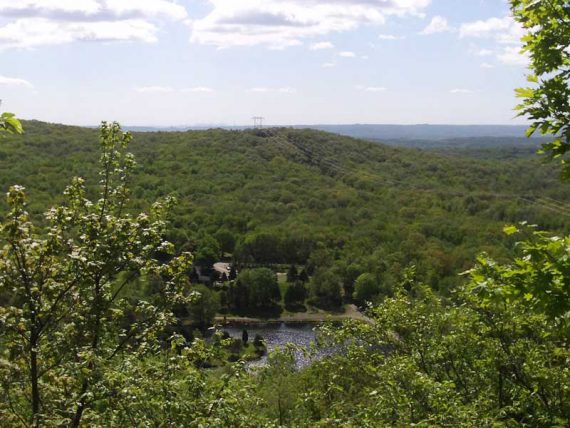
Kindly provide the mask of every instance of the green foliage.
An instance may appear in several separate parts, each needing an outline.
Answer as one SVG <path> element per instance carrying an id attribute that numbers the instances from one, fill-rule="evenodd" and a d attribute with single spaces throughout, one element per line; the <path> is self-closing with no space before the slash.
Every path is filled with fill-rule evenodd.
<path id="1" fill-rule="evenodd" d="M 337 309 L 341 307 L 342 303 L 342 292 L 340 279 L 332 269 L 327 269 L 321 268 L 312 276 L 309 285 L 309 302 L 313 305 L 327 309 Z"/>
<path id="2" fill-rule="evenodd" d="M 189 318 L 193 324 L 204 330 L 211 324 L 218 311 L 221 309 L 220 299 L 219 295 L 204 285 L 199 284 L 192 287 L 192 291 L 196 293 L 194 297 L 187 307 Z"/>
<path id="3" fill-rule="evenodd" d="M 500 264 L 485 256 L 479 257 L 476 267 L 469 271 L 472 283 L 476 285 L 474 289 L 482 298 L 485 304 L 491 305 L 497 302 L 516 303 L 524 306 L 531 310 L 547 317 L 566 329 L 570 329 L 570 261 L 568 256 L 570 252 L 570 237 L 559 237 L 536 231 L 526 226 L 526 231 L 530 231 L 530 237 L 518 244 L 518 254 L 510 264 Z M 508 233 L 512 233 L 517 227 L 511 226 L 505 229 Z"/>
<path id="4" fill-rule="evenodd" d="M 215 262 L 216 262 L 220 259 L 221 251 L 220 245 L 218 240 L 211 236 L 206 234 L 199 237 L 197 244 L 197 251 L 195 257 L 195 263 L 206 268 L 211 268 Z"/>
<path id="5" fill-rule="evenodd" d="M 214 235 L 214 237 L 218 242 L 220 250 L 224 253 L 233 253 L 235 248 L 236 243 L 236 239 L 233 233 L 226 229 L 222 228 L 217 231 Z"/>
<path id="6" fill-rule="evenodd" d="M 259 268 L 255 269 L 246 269 L 239 273 L 237 281 L 243 287 L 247 297 L 248 308 L 254 310 L 271 308 L 277 305 L 281 297 L 276 275 L 270 269 L 264 268 Z"/>
<path id="7" fill-rule="evenodd" d="M 287 272 L 287 276 L 286 278 L 288 283 L 294 283 L 298 278 L 298 274 L 296 266 L 293 263 L 293 266 L 292 264 Z"/>
<path id="8" fill-rule="evenodd" d="M 260 132 L 207 132 L 141 135 L 137 150 L 145 164 L 133 175 L 134 159 L 123 151 L 130 138 L 115 124 L 103 124 L 100 187 L 86 186 L 83 179 L 75 179 L 62 197 L 52 196 L 70 170 L 91 179 L 97 175 L 87 161 L 94 156 L 90 146 L 75 140 L 92 138 L 94 131 L 30 123 L 26 136 L 11 139 L 0 147 L 1 180 L 22 179 L 38 203 L 26 209 L 23 187 L 11 187 L 3 221 L 0 272 L 0 409 L 5 425 L 122 426 L 361 426 L 568 426 L 570 410 L 570 352 L 568 348 L 568 289 L 570 240 L 532 231 L 511 256 L 510 244 L 520 235 L 517 227 L 503 225 L 527 218 L 551 229 L 566 229 L 565 208 L 542 199 L 530 209 L 527 192 L 539 191 L 560 200 L 570 195 L 547 169 L 524 157 L 507 162 L 426 155 L 417 163 L 414 152 L 384 147 L 313 131 L 267 130 Z M 334 310 L 352 295 L 363 301 L 386 296 L 369 309 L 367 320 L 326 327 L 319 332 L 320 344 L 334 344 L 333 353 L 300 370 L 294 365 L 292 348 L 269 355 L 268 366 L 252 374 L 241 363 L 205 370 L 233 353 L 236 360 L 265 352 L 257 335 L 253 347 L 215 335 L 211 341 L 185 339 L 171 333 L 177 324 L 171 308 L 187 307 L 196 324 L 209 322 L 218 306 L 216 291 L 188 284 L 190 255 L 176 255 L 166 236 L 198 252 L 203 263 L 210 264 L 230 249 L 241 263 L 305 264 L 296 281 L 287 285 L 285 302 L 303 302 L 306 282 L 311 303 Z M 272 269 L 245 269 L 219 293 L 233 309 L 263 311 L 280 303 L 279 286 Z M 170 199 L 146 209 L 149 200 L 176 187 L 182 204 L 175 208 Z M 470 267 L 473 253 L 486 250 L 461 285 L 455 274 Z M 49 199 L 57 202 L 42 221 L 35 218 Z M 506 187 L 517 198 L 504 199 L 493 192 Z M 166 231 L 166 216 L 173 213 L 174 231 Z M 25 153 L 27 162 L 14 162 Z M 129 204 L 129 187 L 135 188 Z"/>
<path id="9" fill-rule="evenodd" d="M 376 277 L 369 273 L 362 274 L 356 279 L 354 289 L 354 294 L 353 296 L 356 301 L 363 303 L 367 302 L 371 302 L 379 295 L 381 291 L 381 287 L 379 282 Z"/>
<path id="10" fill-rule="evenodd" d="M 567 426 L 570 421 L 570 353 L 567 333 L 559 328 L 559 324 L 537 307 L 527 304 L 524 298 L 509 300 L 500 296 L 493 300 L 487 300 L 485 293 L 479 292 L 480 282 L 475 273 L 473 280 L 450 299 L 439 298 L 429 287 L 408 279 L 398 286 L 394 295 L 368 311 L 369 323 L 349 321 L 339 331 L 331 325 L 322 331 L 321 341 L 343 347 L 343 351 L 331 358 L 315 362 L 293 380 L 304 393 L 297 402 L 293 426 L 302 425 L 308 419 L 316 426 L 340 425 L 345 426 L 529 426 L 538 427 Z M 529 279 L 550 268 L 549 261 L 543 259 L 526 272 Z M 542 248 L 541 252 L 546 255 L 549 250 Z"/>
<path id="11" fill-rule="evenodd" d="M 85 426 L 107 427 L 114 426 L 181 426 L 197 428 L 202 427 L 235 427 L 252 428 L 262 426 L 272 426 L 263 416 L 250 411 L 261 406 L 261 401 L 256 395 L 248 374 L 242 364 L 236 364 L 217 371 L 207 370 L 198 367 L 198 362 L 220 357 L 219 352 L 209 348 L 203 340 L 195 340 L 190 347 L 185 347 L 179 352 L 167 352 L 138 361 L 135 356 L 126 356 L 109 369 L 110 373 L 107 384 L 113 395 L 98 405 L 97 412 L 93 412 L 85 420 Z"/>
<path id="12" fill-rule="evenodd" d="M 21 122 L 17 119 L 13 113 L 4 112 L 0 116 L 0 131 L 4 131 L 13 134 L 22 134 L 24 131 Z"/>
<path id="13" fill-rule="evenodd" d="M 179 248 L 188 249 L 209 264 L 231 248 L 231 235 L 235 240 L 233 255 L 236 263 L 246 265 L 287 264 L 306 265 L 311 258 L 323 266 L 332 263 L 348 296 L 352 296 L 351 286 L 358 275 L 367 272 L 375 275 L 388 287 L 401 275 L 402 269 L 412 263 L 417 266 L 419 278 L 444 292 L 459 282 L 457 274 L 469 268 L 472 261 L 483 249 L 499 261 L 509 256 L 505 248 L 513 239 L 502 235 L 503 224 L 527 220 L 544 230 L 563 231 L 570 227 L 570 220 L 562 211 L 567 210 L 547 199 L 570 200 L 570 189 L 561 185 L 555 172 L 527 154 L 507 161 L 422 153 L 420 162 L 416 150 L 394 148 L 311 130 L 273 129 L 263 133 L 216 130 L 166 133 L 139 133 L 131 149 L 140 162 L 131 177 L 132 193 L 128 213 L 148 209 L 149 202 L 175 191 L 179 204 L 174 208 L 167 238 Z M 96 130 L 25 121 L 26 135 L 12 137 L 0 144 L 0 187 L 6 189 L 13 182 L 23 184 L 32 197 L 28 210 L 36 219 L 54 202 L 60 201 L 69 173 L 84 177 L 89 184 L 97 177 L 91 160 L 95 154 Z M 90 198 L 96 197 L 92 185 L 85 189 Z M 6 205 L 0 200 L 0 213 Z M 326 248 L 324 258 L 317 254 Z M 359 272 L 349 268 L 353 264 Z"/>
<path id="14" fill-rule="evenodd" d="M 527 31 L 523 39 L 524 44 L 523 51 L 530 55 L 532 73 L 528 77 L 528 81 L 534 86 L 517 89 L 516 94 L 524 101 L 517 107 L 521 115 L 527 116 L 533 123 L 526 134 L 531 135 L 537 130 L 543 134 L 556 136 L 554 140 L 543 145 L 543 150 L 550 158 L 559 160 L 563 168 L 563 177 L 570 178 L 570 168 L 567 162 L 567 154 L 570 149 L 570 12 L 567 2 L 556 0 L 511 0 L 511 6 L 514 17 Z"/>
<path id="15" fill-rule="evenodd" d="M 282 349 L 278 349 L 271 353 L 268 358 L 268 364 L 260 372 L 258 376 L 258 394 L 265 406 L 260 409 L 262 412 L 266 413 L 269 418 L 278 422 L 278 426 L 290 426 L 290 416 L 295 404 L 295 398 L 298 393 L 297 389 L 298 385 L 292 381 L 295 370 L 295 365 L 294 348 L 290 346 Z"/>
<path id="16" fill-rule="evenodd" d="M 307 297 L 307 289 L 302 281 L 297 280 L 293 283 L 289 285 L 285 293 L 284 298 L 285 305 L 289 308 L 294 308 L 300 305 L 302 305 Z"/>
<path id="17" fill-rule="evenodd" d="M 256 334 L 254 338 L 254 342 L 253 343 L 256 348 L 260 348 L 264 346 L 263 338 L 258 334 Z"/>
<path id="18" fill-rule="evenodd" d="M 100 402 L 108 400 L 111 394 L 108 385 L 110 367 L 125 355 L 144 356 L 156 351 L 158 334 L 174 322 L 170 307 L 184 302 L 188 296 L 184 291 L 185 273 L 193 260 L 188 253 L 173 258 L 169 263 L 161 264 L 152 257 L 156 252 L 173 253 L 173 245 L 163 239 L 166 216 L 174 201 L 170 199 L 153 205 L 151 211 L 134 216 L 126 213 L 129 174 L 134 165 L 133 157 L 124 151 L 132 136 L 122 133 L 119 125 L 103 123 L 101 129 L 100 187 L 98 201 L 88 201 L 83 179 L 75 178 L 65 192 L 65 202 L 46 212 L 46 229 L 37 228 L 31 221 L 27 210 L 23 186 L 13 186 L 8 193 L 9 210 L 1 227 L 0 290 L 5 303 L 0 308 L 0 324 L 2 396 L 0 411 L 14 422 L 25 422 L 30 425 L 60 425 L 79 426 L 84 415 L 95 411 Z M 160 291 L 144 300 L 133 300 L 122 296 L 122 291 L 130 280 L 141 274 L 162 278 Z M 117 282 L 119 276 L 126 279 Z"/>

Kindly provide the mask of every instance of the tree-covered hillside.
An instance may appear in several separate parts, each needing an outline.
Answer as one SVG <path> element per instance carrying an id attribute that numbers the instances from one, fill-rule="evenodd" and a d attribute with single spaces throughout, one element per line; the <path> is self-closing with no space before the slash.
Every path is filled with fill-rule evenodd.
<path id="1" fill-rule="evenodd" d="M 415 264 L 422 279 L 438 289 L 446 289 L 458 280 L 457 274 L 470 267 L 477 253 L 486 251 L 499 258 L 506 256 L 508 251 L 502 231 L 503 224 L 526 220 L 547 230 L 566 231 L 570 223 L 570 208 L 555 201 L 568 201 L 570 190 L 559 183 L 556 173 L 536 159 L 527 157 L 492 160 L 436 154 L 413 149 L 396 148 L 313 130 L 281 129 L 240 131 L 215 130 L 163 133 L 136 133 L 131 148 L 138 163 L 132 188 L 133 209 L 145 208 L 147 202 L 168 194 L 175 194 L 180 201 L 173 215 L 172 238 L 179 248 L 192 250 L 205 260 L 231 253 L 238 263 L 286 263 L 305 264 L 332 272 L 349 292 L 359 274 L 370 273 L 388 291 L 408 264 Z M 59 198 L 71 175 L 83 176 L 92 189 L 96 184 L 97 130 L 25 121 L 26 134 L 3 141 L 0 146 L 0 188 L 5 192 L 9 185 L 17 183 L 26 187 L 32 201 L 31 212 L 36 218 Z"/>
<path id="2" fill-rule="evenodd" d="M 473 138 L 486 138 L 492 136 L 505 138 L 524 137 L 526 129 L 526 125 L 449 125 L 427 124 L 406 125 L 384 124 L 346 124 L 344 125 L 313 125 L 312 128 L 357 138 L 370 139 L 426 140 L 435 142 L 452 139 Z"/>
<path id="3" fill-rule="evenodd" d="M 263 338 L 256 336 L 250 347 L 245 329 L 239 341 L 218 332 L 209 340 L 179 334 L 179 311 L 184 308 L 205 327 L 220 305 L 266 309 L 268 301 L 277 306 L 281 287 L 270 268 L 242 269 L 228 288 L 216 281 L 211 287 L 192 285 L 192 256 L 164 240 L 171 199 L 153 203 L 148 211 L 129 215 L 128 186 L 134 160 L 126 150 L 132 136 L 122 133 L 118 124 L 104 124 L 100 131 L 99 184 L 87 189 L 83 178 L 72 179 L 61 202 L 47 213 L 44 231 L 29 220 L 23 186 L 10 186 L 1 232 L 3 245 L 0 260 L 0 412 L 9 426 L 105 426 L 141 424 L 156 426 L 376 426 L 381 425 L 490 426 L 502 421 L 524 426 L 567 426 L 568 405 L 567 297 L 568 241 L 511 225 L 502 230 L 510 237 L 526 233 L 530 240 L 520 243 L 512 264 L 503 264 L 483 255 L 478 257 L 465 282 L 446 297 L 434 293 L 432 286 L 448 285 L 452 276 L 430 268 L 429 262 L 453 272 L 455 251 L 469 252 L 479 239 L 474 227 L 487 228 L 487 239 L 500 221 L 484 215 L 498 202 L 476 212 L 452 207 L 462 198 L 490 198 L 492 177 L 481 174 L 496 172 L 499 164 L 471 164 L 459 158 L 426 157 L 426 163 L 404 164 L 409 153 L 318 133 L 272 130 L 233 134 L 213 132 L 177 136 L 181 141 L 140 143 L 139 154 L 151 166 L 161 165 L 157 179 L 199 195 L 191 176 L 207 176 L 197 183 L 212 188 L 211 195 L 226 203 L 233 196 L 236 213 L 244 216 L 256 199 L 248 187 L 257 186 L 258 200 L 268 206 L 285 203 L 270 197 L 295 178 L 298 187 L 291 202 L 297 203 L 303 228 L 315 227 L 320 235 L 290 235 L 273 224 L 266 206 L 243 219 L 256 225 L 228 224 L 220 232 L 214 207 L 205 193 L 189 204 L 186 196 L 174 218 L 182 245 L 196 245 L 196 260 L 219 256 L 224 246 L 238 262 L 268 263 L 296 258 L 306 264 L 299 275 L 294 265 L 287 273 L 286 305 L 303 306 L 309 281 L 309 305 L 338 307 L 342 301 L 341 284 L 358 301 L 378 301 L 366 311 L 367 317 L 319 329 L 319 345 L 333 345 L 336 352 L 299 370 L 291 347 L 271 352 L 265 365 L 252 373 L 244 370 L 243 359 L 264 353 Z M 52 127 L 58 144 L 50 146 L 28 134 L 26 143 L 14 140 L 5 146 L 4 159 L 30 153 L 21 164 L 24 171 L 49 175 L 56 182 L 66 164 L 95 182 L 92 171 L 80 169 L 92 150 L 88 146 L 64 142 L 75 132 L 90 140 L 92 131 Z M 317 200 L 317 191 L 323 195 L 321 204 L 332 204 L 341 192 L 351 195 L 339 210 L 354 207 L 355 217 L 319 217 L 318 206 L 306 203 L 303 196 Z M 548 198 L 493 194 L 494 200 L 528 201 L 542 221 L 550 221 L 540 210 L 565 213 Z M 357 203 L 370 210 L 397 210 L 394 219 L 364 221 Z M 453 242 L 459 234 L 428 235 L 430 230 L 449 231 L 453 228 L 429 229 L 438 223 L 464 225 L 465 240 Z M 222 179 L 212 155 L 217 155 L 236 181 L 244 170 L 242 189 Z M 175 150 L 183 157 L 203 153 L 185 181 Z M 418 181 L 434 175 L 436 162 L 448 166 L 457 178 L 441 173 L 428 189 Z M 382 187 L 372 167 L 384 162 L 392 188 Z M 151 176 L 149 166 L 142 166 L 133 184 L 136 193 Z M 419 174 L 406 182 L 397 178 L 401 163 Z M 35 145 L 46 150 L 56 169 L 47 170 Z M 498 254 L 503 243 L 497 239 L 482 247 Z M 372 245 L 375 238 L 379 249 L 366 255 L 357 245 Z M 223 148 L 231 148 L 242 164 L 230 163 Z M 481 176 L 477 188 L 465 180 Z M 549 177 L 538 174 L 542 186 L 550 183 Z M 339 245 L 338 252 L 324 246 L 323 242 Z M 51 191 L 38 185 L 35 196 Z M 417 273 L 434 282 L 424 286 Z M 389 237 L 381 242 L 374 227 Z M 533 189 L 514 187 L 521 195 Z M 202 233 L 192 233 L 185 221 Z M 348 169 L 358 161 L 363 168 Z M 160 187 L 145 190 L 160 193 Z"/>

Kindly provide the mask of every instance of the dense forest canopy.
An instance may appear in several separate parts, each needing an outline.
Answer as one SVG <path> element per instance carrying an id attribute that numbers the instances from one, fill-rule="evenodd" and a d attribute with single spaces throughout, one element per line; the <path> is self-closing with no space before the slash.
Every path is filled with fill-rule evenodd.
<path id="1" fill-rule="evenodd" d="M 525 427 L 567 427 L 570 421 L 570 252 L 568 191 L 550 168 L 524 150 L 439 147 L 436 151 L 396 148 L 312 130 L 274 129 L 139 134 L 134 150 L 140 162 L 138 169 L 127 148 L 132 138 L 115 123 L 101 123 L 99 169 L 94 167 L 96 131 L 28 121 L 24 126 L 28 134 L 0 140 L 0 167 L 7 172 L 0 184 L 8 189 L 0 231 L 0 425 L 38 428 L 43 426 L 348 427 L 406 426 Z M 514 18 L 527 30 L 523 45 L 531 60 L 530 88 L 518 90 L 521 111 L 533 121 L 529 134 L 537 130 L 551 138 L 541 150 L 561 164 L 564 178 L 569 178 L 568 153 L 570 9 L 567 1 L 510 0 Z M 288 345 L 269 354 L 265 366 L 246 369 L 245 358 L 261 356 L 266 350 L 261 336 L 233 339 L 218 331 L 208 338 L 178 334 L 183 309 L 205 327 L 226 302 L 254 307 L 313 304 L 337 309 L 344 299 L 354 298 L 366 312 L 357 318 L 317 328 L 318 345 L 332 352 L 301 369 L 295 363 L 296 346 Z M 233 263 L 219 280 L 197 286 L 195 280 L 219 258 Z M 0 130 L 18 134 L 23 130 L 13 115 L 3 115 Z M 274 273 L 288 265 L 285 286 Z M 24 184 L 35 202 L 28 207 L 25 187 L 10 182 Z M 175 190 L 181 204 L 172 197 L 159 198 Z"/>
<path id="2" fill-rule="evenodd" d="M 468 268 L 476 255 L 484 250 L 500 258 L 508 255 L 508 240 L 502 233 L 502 225 L 525 220 L 547 230 L 564 232 L 570 224 L 569 208 L 559 201 L 568 200 L 570 191 L 558 181 L 556 174 L 535 157 L 523 154 L 505 160 L 454 155 L 391 147 L 318 131 L 283 128 L 239 131 L 216 130 L 136 134 L 131 148 L 138 162 L 132 180 L 132 210 L 147 207 L 149 201 L 172 193 L 178 197 L 179 203 L 172 217 L 171 240 L 180 248 L 195 251 L 214 249 L 210 259 L 227 254 L 244 263 L 269 264 L 305 264 L 316 250 L 325 248 L 331 259 L 324 263 L 347 283 L 354 282 L 354 269 L 360 274 L 367 272 L 392 285 L 403 268 L 412 263 L 417 265 L 420 277 L 442 291 L 458 280 L 457 274 Z M 12 183 L 21 183 L 31 195 L 30 213 L 37 218 L 59 197 L 70 175 L 83 176 L 87 183 L 95 183 L 96 130 L 33 122 L 25 122 L 26 134 L 4 142 L 0 148 L 1 186 L 5 189 Z"/>
<path id="3" fill-rule="evenodd" d="M 565 198 L 566 190 L 544 164 L 525 156 L 502 160 L 440 155 L 408 149 L 398 149 L 316 131 L 279 129 L 233 132 L 217 130 L 174 134 L 144 134 L 134 149 L 143 160 L 133 176 L 133 158 L 124 151 L 131 138 L 115 124 L 102 126 L 99 175 L 94 170 L 94 130 L 28 122 L 26 136 L 9 140 L 2 148 L 4 166 L 12 165 L 9 176 L 26 184 L 36 201 L 32 218 L 49 227 L 45 235 L 29 221 L 22 186 L 11 186 L 2 231 L 6 244 L 0 266 L 2 285 L 2 409 L 10 426 L 126 424 L 212 426 L 320 426 L 435 425 L 492 426 L 496 421 L 533 426 L 565 426 L 568 409 L 567 290 L 568 240 L 553 239 L 528 227 L 503 226 L 523 216 L 560 232 L 567 228 L 566 207 L 553 198 Z M 266 366 L 254 372 L 245 371 L 238 353 L 263 354 L 263 338 L 233 340 L 217 334 L 210 340 L 178 335 L 176 314 L 182 305 L 205 328 L 221 304 L 220 294 L 205 286 L 192 286 L 191 257 L 180 248 L 194 250 L 194 262 L 231 254 L 235 263 L 254 265 L 297 262 L 305 265 L 301 273 L 292 265 L 286 275 L 290 284 L 284 297 L 270 268 L 243 269 L 225 297 L 255 308 L 283 298 L 288 306 L 302 305 L 308 294 L 303 281 L 310 281 L 308 303 L 338 308 L 341 296 L 375 304 L 366 311 L 368 318 L 325 327 L 318 333 L 321 345 L 336 347 L 337 352 L 299 371 L 293 347 L 271 353 Z M 171 200 L 149 206 L 148 202 L 175 187 L 182 203 L 173 212 Z M 63 197 L 55 195 L 70 169 L 87 179 L 74 179 Z M 496 263 L 511 258 L 511 248 L 522 232 L 530 238 L 519 248 L 513 265 Z M 459 269 L 471 268 L 480 249 L 488 253 L 478 258 L 465 281 L 458 281 Z M 62 201 L 42 220 L 39 214 L 49 200 Z M 174 231 L 165 235 L 165 218 L 173 219 Z M 526 171 L 531 179 L 522 182 L 517 175 Z M 211 362 L 229 361 L 213 370 Z M 171 235 L 179 249 L 163 239 Z M 127 201 L 132 187 L 133 203 Z"/>

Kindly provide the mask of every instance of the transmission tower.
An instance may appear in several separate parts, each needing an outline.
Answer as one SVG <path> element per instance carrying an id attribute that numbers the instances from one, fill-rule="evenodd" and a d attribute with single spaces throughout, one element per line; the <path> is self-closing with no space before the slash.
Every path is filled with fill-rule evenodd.
<path id="1" fill-rule="evenodd" d="M 254 125 L 254 129 L 260 129 L 263 127 L 263 123 L 264 117 L 259 116 L 255 116 L 253 117 L 252 117 Z"/>

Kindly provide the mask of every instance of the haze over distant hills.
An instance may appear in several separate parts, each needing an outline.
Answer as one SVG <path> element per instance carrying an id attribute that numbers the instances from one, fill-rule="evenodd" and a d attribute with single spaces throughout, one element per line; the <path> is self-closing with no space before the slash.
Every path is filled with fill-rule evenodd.
<path id="1" fill-rule="evenodd" d="M 293 125 L 292 128 L 306 129 L 315 129 L 358 138 L 366 139 L 391 140 L 397 139 L 408 140 L 442 140 L 460 138 L 501 137 L 501 138 L 512 137 L 525 138 L 526 125 L 436 125 L 428 124 L 406 125 L 380 124 L 350 124 L 328 125 L 316 124 L 314 125 Z M 160 131 L 167 132 L 191 130 L 199 130 L 215 128 L 230 129 L 247 129 L 249 126 L 235 126 L 211 124 L 204 125 L 163 127 L 141 126 L 124 127 L 132 131 L 143 132 Z"/>
<path id="2" fill-rule="evenodd" d="M 436 125 L 428 124 L 406 125 L 376 124 L 354 124 L 352 125 L 316 125 L 307 127 L 363 139 L 403 139 L 442 140 L 454 138 L 501 137 L 525 137 L 525 131 L 527 127 L 524 125 Z"/>

